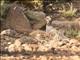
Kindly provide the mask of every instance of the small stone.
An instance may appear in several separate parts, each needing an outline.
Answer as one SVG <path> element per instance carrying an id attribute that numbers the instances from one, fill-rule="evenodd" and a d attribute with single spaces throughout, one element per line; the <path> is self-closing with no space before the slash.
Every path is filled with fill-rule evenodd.
<path id="1" fill-rule="evenodd" d="M 8 42 L 9 46 L 11 43 L 12 42 Z"/>
<path id="2" fill-rule="evenodd" d="M 23 49 L 26 51 L 32 51 L 31 47 L 27 44 L 22 44 Z"/>
<path id="3" fill-rule="evenodd" d="M 21 39 L 16 39 L 14 43 L 14 45 L 18 47 L 19 45 L 20 47 L 21 43 L 19 40 Z"/>
<path id="4" fill-rule="evenodd" d="M 16 45 L 12 44 L 8 47 L 8 51 L 11 52 L 15 52 L 15 46 Z"/>
<path id="5" fill-rule="evenodd" d="M 3 30 L 0 34 L 1 35 L 5 35 L 12 36 L 16 34 L 16 31 L 9 29 L 5 29 L 7 30 Z"/>

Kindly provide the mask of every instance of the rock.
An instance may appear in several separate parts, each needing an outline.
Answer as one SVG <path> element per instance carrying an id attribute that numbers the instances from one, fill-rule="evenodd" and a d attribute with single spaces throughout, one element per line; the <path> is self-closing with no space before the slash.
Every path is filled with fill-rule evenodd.
<path id="1" fill-rule="evenodd" d="M 27 44 L 22 44 L 23 49 L 26 51 L 32 51 L 31 47 Z"/>
<path id="2" fill-rule="evenodd" d="M 16 39 L 14 43 L 17 47 L 21 45 L 21 43 L 19 39 Z"/>
<path id="3" fill-rule="evenodd" d="M 22 33 L 27 33 L 31 31 L 32 30 L 29 22 L 28 18 L 24 15 L 23 10 L 17 3 L 13 3 L 10 7 L 9 11 L 7 15 L 6 21 L 6 25 L 7 27 Z"/>
<path id="4" fill-rule="evenodd" d="M 38 11 L 27 10 L 26 12 L 26 16 L 30 19 L 30 23 L 32 24 L 33 29 L 39 29 L 43 27 L 44 25 L 45 27 L 46 22 L 45 17 L 46 17 L 45 13 Z"/>
<path id="5" fill-rule="evenodd" d="M 2 31 L 1 31 L 0 35 L 5 35 L 12 36 L 16 34 L 17 32 L 15 30 L 7 29 Z"/>
<path id="6" fill-rule="evenodd" d="M 21 52 L 22 50 L 21 41 L 20 43 L 19 39 L 16 39 L 14 43 L 10 45 L 9 44 L 8 51 L 11 52 Z"/>
<path id="7" fill-rule="evenodd" d="M 24 36 L 24 34 L 19 33 L 16 31 L 11 29 L 7 29 L 2 31 L 1 31 L 0 35 L 3 36 L 8 36 L 18 38 Z"/>
<path id="8" fill-rule="evenodd" d="M 80 21 L 52 21 L 51 25 L 54 27 L 59 28 L 57 29 L 62 29 L 60 28 L 65 29 L 69 29 L 74 27 L 74 28 L 79 30 L 80 28 Z"/>
<path id="9" fill-rule="evenodd" d="M 12 44 L 8 47 L 8 51 L 11 52 L 15 52 L 15 46 L 16 45 Z"/>

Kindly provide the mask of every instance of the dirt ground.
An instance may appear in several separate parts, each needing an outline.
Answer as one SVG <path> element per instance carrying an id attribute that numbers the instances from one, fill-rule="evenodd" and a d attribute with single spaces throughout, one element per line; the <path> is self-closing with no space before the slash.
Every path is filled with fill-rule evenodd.
<path id="1" fill-rule="evenodd" d="M 80 32 L 80 7 L 79 1 L 77 2 L 78 1 L 74 2 L 73 3 L 74 7 L 78 9 L 77 14 L 76 12 L 76 16 L 70 17 L 72 18 L 62 16 L 60 13 L 57 12 L 60 11 L 56 9 L 58 8 L 61 6 L 58 4 L 54 4 L 53 6 L 55 9 L 55 10 L 47 12 L 47 14 L 48 16 L 46 17 L 50 18 L 51 16 L 51 22 L 50 20 L 49 26 L 47 24 L 46 26 L 51 27 L 55 27 L 50 29 L 49 30 L 49 31 L 37 30 L 33 31 L 28 35 L 21 33 L 18 32 L 9 28 L 8 29 L 2 29 L 4 28 L 6 27 L 4 26 L 0 28 L 2 28 L 1 32 L 0 33 L 1 38 L 0 36 L 0 60 L 80 60 L 80 33 L 79 34 L 78 36 L 74 37 L 74 35 L 75 33 L 76 32 L 72 32 L 70 33 L 74 33 L 72 36 L 70 35 L 64 35 L 63 33 L 66 29 L 66 31 L 71 29 L 73 27 L 75 28 L 72 30 L 76 30 Z"/>

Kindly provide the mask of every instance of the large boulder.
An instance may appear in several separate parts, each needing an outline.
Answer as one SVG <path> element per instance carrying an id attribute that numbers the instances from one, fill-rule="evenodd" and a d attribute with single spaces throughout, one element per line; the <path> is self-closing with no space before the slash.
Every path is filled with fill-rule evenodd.
<path id="1" fill-rule="evenodd" d="M 27 33 L 31 31 L 32 30 L 28 19 L 23 12 L 23 10 L 17 3 L 13 3 L 11 6 L 7 15 L 6 22 L 6 26 L 9 26 L 7 27 L 22 33 L 25 32 Z"/>
<path id="2" fill-rule="evenodd" d="M 30 23 L 31 23 L 33 29 L 39 29 L 46 25 L 46 21 L 45 18 L 46 16 L 44 12 L 38 11 L 27 10 L 26 12 L 26 16 L 30 19 Z"/>

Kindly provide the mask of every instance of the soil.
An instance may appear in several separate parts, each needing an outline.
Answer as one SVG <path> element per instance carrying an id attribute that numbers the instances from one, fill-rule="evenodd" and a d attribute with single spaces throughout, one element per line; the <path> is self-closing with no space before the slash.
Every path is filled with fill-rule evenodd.
<path id="1" fill-rule="evenodd" d="M 27 35 L 17 32 L 14 30 L 9 29 L 1 30 L 0 37 L 1 35 L 0 42 L 1 42 L 0 47 L 0 57 L 1 57 L 0 59 L 3 60 L 80 60 L 80 36 L 72 38 L 70 38 L 66 37 L 63 33 L 62 35 L 62 31 L 56 30 L 54 27 L 51 31 L 47 32 L 41 30 L 37 30 L 33 31 L 28 35 Z M 54 21 L 67 21 L 73 22 L 73 21 L 78 19 L 78 24 L 80 21 L 80 6 L 78 2 L 73 2 L 74 4 L 74 8 L 75 6 L 78 10 L 77 15 L 74 17 L 70 17 L 73 19 L 70 21 L 69 18 L 67 18 L 62 16 L 58 13 L 53 12 L 54 14 L 49 13 L 51 12 L 47 13 L 49 17 L 50 15 L 52 20 L 51 22 Z M 65 30 L 65 29 L 66 28 L 62 29 Z M 77 30 L 80 31 L 80 29 Z M 2 28 L 4 28 L 3 26 Z"/>

